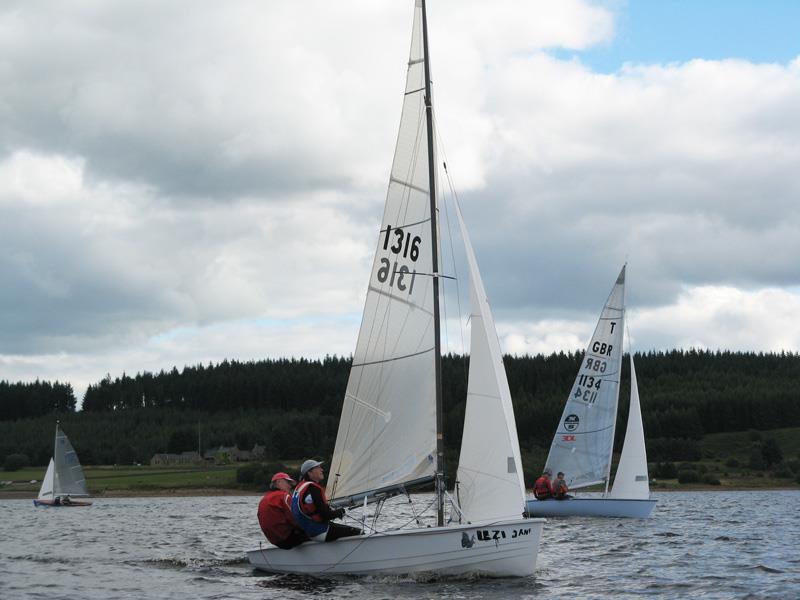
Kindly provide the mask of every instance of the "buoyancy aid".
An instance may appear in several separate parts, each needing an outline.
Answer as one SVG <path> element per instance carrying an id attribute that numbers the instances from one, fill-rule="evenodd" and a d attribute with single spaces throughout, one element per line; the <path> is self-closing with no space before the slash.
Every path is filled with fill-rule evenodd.
<path id="1" fill-rule="evenodd" d="M 262 498 L 258 507 L 258 518 L 260 526 L 266 537 L 271 543 L 276 545 L 286 540 L 297 526 L 291 510 L 291 495 L 287 492 L 280 490 L 276 490 L 266 493 Z"/>
<path id="2" fill-rule="evenodd" d="M 291 502 L 291 513 L 297 523 L 306 533 L 311 538 L 326 532 L 328 528 L 328 524 L 319 513 L 319 508 L 314 504 L 312 496 L 308 492 L 310 486 L 318 487 L 323 502 L 327 502 L 324 490 L 319 484 L 311 481 L 302 481 L 295 489 L 292 495 Z"/>
<path id="3" fill-rule="evenodd" d="M 551 481 L 543 475 L 537 479 L 534 485 L 534 495 L 536 499 L 541 500 L 549 499 L 553 497 L 553 491 Z"/>
<path id="4" fill-rule="evenodd" d="M 563 479 L 560 479 L 555 481 L 554 488 L 554 495 L 558 498 L 562 498 L 568 493 L 569 489 L 566 483 Z"/>

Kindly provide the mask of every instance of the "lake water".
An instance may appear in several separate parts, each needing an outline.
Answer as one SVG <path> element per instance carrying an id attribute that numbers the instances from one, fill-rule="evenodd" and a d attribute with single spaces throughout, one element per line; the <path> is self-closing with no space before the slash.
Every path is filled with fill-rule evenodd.
<path id="1" fill-rule="evenodd" d="M 192 598 L 197 599 L 393 598 L 588 598 L 605 597 L 800 598 L 800 491 L 763 491 L 753 492 L 656 493 L 659 502 L 649 520 L 575 518 L 566 520 L 550 519 L 544 528 L 536 577 L 523 579 L 459 581 L 404 577 L 317 579 L 297 576 L 273 576 L 252 571 L 244 557 L 244 550 L 255 548 L 263 538 L 256 521 L 257 496 L 167 498 L 97 499 L 91 508 L 36 509 L 29 500 L 0 500 L 0 599 L 34 599 Z"/>

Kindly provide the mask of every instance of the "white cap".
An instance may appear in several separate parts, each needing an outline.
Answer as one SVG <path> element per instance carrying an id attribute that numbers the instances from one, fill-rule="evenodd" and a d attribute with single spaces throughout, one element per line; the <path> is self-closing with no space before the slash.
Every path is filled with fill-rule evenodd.
<path id="1" fill-rule="evenodd" d="M 307 472 L 323 464 L 323 462 L 318 461 L 311 459 L 304 461 L 300 469 L 301 478 L 307 474 Z"/>

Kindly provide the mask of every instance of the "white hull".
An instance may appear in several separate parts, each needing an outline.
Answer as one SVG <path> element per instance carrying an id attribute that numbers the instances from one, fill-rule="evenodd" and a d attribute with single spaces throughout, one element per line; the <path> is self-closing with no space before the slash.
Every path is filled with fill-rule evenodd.
<path id="1" fill-rule="evenodd" d="M 375 574 L 404 574 L 430 572 L 445 575 L 477 574 L 495 577 L 528 576 L 534 574 L 540 538 L 544 519 L 519 519 L 490 523 L 396 531 L 344 538 L 328 543 L 307 542 L 291 550 L 282 550 L 267 544 L 261 549 L 248 552 L 248 560 L 255 569 L 278 573 L 300 573 L 320 576 L 344 574 L 362 575 Z"/>
<path id="2" fill-rule="evenodd" d="M 555 517 L 578 516 L 603 517 L 648 518 L 656 503 L 655 499 L 642 500 L 634 499 L 580 498 L 571 498 L 573 499 L 540 501 L 533 499 L 527 501 L 527 509 L 529 514 L 536 517 Z"/>

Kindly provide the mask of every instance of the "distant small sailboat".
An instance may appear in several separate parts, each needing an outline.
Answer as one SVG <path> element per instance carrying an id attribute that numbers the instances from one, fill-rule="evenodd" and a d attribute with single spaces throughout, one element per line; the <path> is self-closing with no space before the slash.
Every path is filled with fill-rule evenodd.
<path id="1" fill-rule="evenodd" d="M 76 453 L 66 435 L 57 422 L 56 429 L 54 451 L 40 489 L 39 494 L 33 505 L 46 507 L 53 506 L 75 507 L 80 506 L 90 506 L 91 502 L 73 500 L 74 497 L 84 497 L 89 496 L 84 475 Z"/>
<path id="2" fill-rule="evenodd" d="M 604 307 L 569 396 L 545 465 L 555 473 L 562 471 L 571 490 L 605 483 L 602 497 L 574 497 L 562 500 L 527 500 L 527 511 L 536 516 L 582 516 L 647 518 L 657 502 L 650 495 L 645 443 L 635 368 L 631 353 L 631 397 L 626 434 L 613 488 L 608 490 L 614 439 L 623 351 L 625 266 L 624 265 Z"/>

